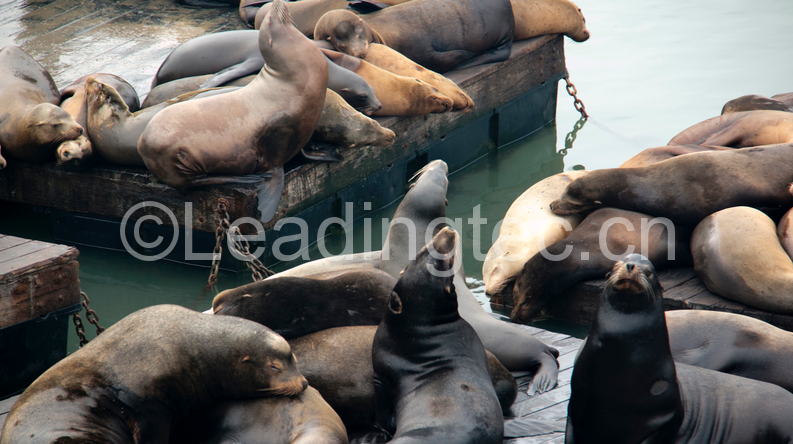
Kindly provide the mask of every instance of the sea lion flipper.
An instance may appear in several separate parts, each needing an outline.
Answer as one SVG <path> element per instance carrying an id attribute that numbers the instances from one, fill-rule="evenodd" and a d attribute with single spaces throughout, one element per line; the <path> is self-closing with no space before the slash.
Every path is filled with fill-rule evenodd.
<path id="1" fill-rule="evenodd" d="M 265 173 L 270 177 L 259 182 L 258 189 L 258 200 L 259 204 L 258 208 L 261 213 L 261 221 L 264 223 L 269 222 L 273 217 L 280 201 L 284 186 L 284 172 L 282 166 Z"/>
<path id="2" fill-rule="evenodd" d="M 521 417 L 522 418 L 511 419 L 504 422 L 504 438 L 517 438 L 543 435 L 558 432 L 564 432 L 565 427 L 557 422 L 553 421 L 532 419 Z"/>
<path id="3" fill-rule="evenodd" d="M 501 62 L 509 58 L 511 52 L 512 40 L 499 46 L 477 55 L 455 66 L 454 69 L 462 69 L 474 66 L 477 66 L 489 63 Z"/>
<path id="4" fill-rule="evenodd" d="M 240 63 L 232 66 L 218 72 L 204 82 L 199 87 L 199 89 L 203 89 L 217 87 L 229 82 L 258 72 L 264 65 L 263 59 L 256 58 L 252 58 Z"/>
<path id="5" fill-rule="evenodd" d="M 306 159 L 317 161 L 335 162 L 339 162 L 343 160 L 343 158 L 337 151 L 337 146 L 330 144 L 322 144 L 310 143 L 301 150 L 301 152 Z"/>
<path id="6" fill-rule="evenodd" d="M 377 11 L 389 7 L 389 5 L 382 3 L 370 0 L 348 0 L 347 9 L 350 9 L 359 13 L 365 14 Z"/>

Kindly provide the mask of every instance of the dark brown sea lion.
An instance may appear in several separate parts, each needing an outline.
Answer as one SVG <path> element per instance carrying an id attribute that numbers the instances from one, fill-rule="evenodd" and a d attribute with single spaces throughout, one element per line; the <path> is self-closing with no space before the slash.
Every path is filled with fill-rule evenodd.
<path id="1" fill-rule="evenodd" d="M 60 106 L 72 115 L 79 124 L 86 130 L 87 118 L 85 99 L 85 85 L 86 81 L 89 77 L 93 77 L 98 81 L 113 87 L 127 106 L 131 112 L 136 112 L 141 108 L 139 98 L 134 88 L 126 81 L 120 77 L 113 74 L 101 73 L 95 73 L 80 77 L 69 85 L 60 90 Z"/>
<path id="2" fill-rule="evenodd" d="M 511 0 L 515 23 L 514 40 L 521 40 L 548 34 L 563 34 L 577 42 L 582 42 L 588 40 L 590 35 L 586 27 L 586 21 L 578 7 L 568 0 Z"/>
<path id="3" fill-rule="evenodd" d="M 6 46 L 0 50 L 0 144 L 7 156 L 31 162 L 47 162 L 55 159 L 58 148 L 63 142 L 76 139 L 83 134 L 83 128 L 64 110 L 57 106 L 60 102 L 58 90 L 47 70 L 20 48 L 15 46 Z M 88 143 L 85 139 L 80 144 Z"/>
<path id="4" fill-rule="evenodd" d="M 383 271 L 371 269 L 331 272 L 305 277 L 285 277 L 269 279 L 220 292 L 213 301 L 213 310 L 216 315 L 226 315 L 242 317 L 263 324 L 288 339 L 306 335 L 317 331 L 335 327 L 357 325 L 377 325 L 382 318 L 386 303 L 396 282 L 395 278 Z"/>
<path id="5" fill-rule="evenodd" d="M 748 207 L 732 207 L 717 212 L 703 219 L 692 232 L 691 245 L 695 270 L 710 291 L 723 297 L 774 313 L 793 314 L 793 262 L 783 248 L 777 236 L 777 227 L 773 220 L 761 211 Z"/>
<path id="6" fill-rule="evenodd" d="M 674 362 L 669 343 L 660 286 L 651 263 L 638 255 L 632 255 L 624 261 L 616 263 L 602 293 L 598 310 L 591 327 L 589 336 L 576 361 L 572 377 L 565 442 L 569 444 L 606 443 L 723 443 L 728 444 L 793 442 L 793 394 L 776 385 Z"/>
<path id="7" fill-rule="evenodd" d="M 299 363 L 300 370 L 311 386 L 317 389 L 339 415 L 350 432 L 368 427 L 374 422 L 375 414 L 374 388 L 372 362 L 372 345 L 377 325 L 332 328 L 290 340 L 290 345 Z M 491 353 L 487 352 L 488 364 L 493 385 L 503 411 L 507 411 L 516 398 L 518 388 L 513 376 Z"/>
<path id="8" fill-rule="evenodd" d="M 419 79 L 395 74 L 363 60 L 345 54 L 330 50 L 322 49 L 323 53 L 332 61 L 342 67 L 348 69 L 363 78 L 372 88 L 382 104 L 382 108 L 375 112 L 373 116 L 414 116 L 445 112 L 451 110 L 454 104 L 453 100 L 442 94 L 435 88 L 429 84 Z"/>
<path id="9" fill-rule="evenodd" d="M 457 297 L 453 281 L 456 232 L 444 227 L 404 270 L 392 292 L 383 320 L 377 329 L 372 345 L 372 362 L 374 373 L 376 426 L 395 444 L 425 442 L 500 444 L 503 440 L 504 431 L 502 412 L 490 378 L 485 350 L 475 331 L 458 313 Z"/>
<path id="10" fill-rule="evenodd" d="M 696 152 L 719 150 L 726 150 L 731 148 L 711 146 L 687 145 L 681 145 L 679 146 L 667 146 L 645 149 L 622 164 L 618 168 L 636 168 L 643 167 L 663 161 L 678 156 Z"/>
<path id="11" fill-rule="evenodd" d="M 676 310 L 666 312 L 669 340 L 673 358 L 677 362 L 775 384 L 793 393 L 793 333 L 783 330 L 765 322 L 745 315 L 705 310 Z"/>
<path id="12" fill-rule="evenodd" d="M 723 106 L 721 113 L 722 115 L 730 113 L 759 110 L 773 110 L 778 111 L 793 112 L 790 106 L 778 100 L 758 95 L 745 95 L 729 101 Z"/>
<path id="13" fill-rule="evenodd" d="M 505 60 L 509 57 L 515 24 L 510 0 L 495 0 L 484 2 L 477 0 L 414 0 L 359 17 L 349 10 L 335 10 L 328 12 L 319 19 L 314 30 L 314 40 L 329 40 L 337 50 L 356 57 L 362 57 L 366 55 L 370 43 L 382 43 L 396 50 L 427 69 L 442 73 L 456 67 L 461 68 Z"/>
<path id="14" fill-rule="evenodd" d="M 676 224 L 693 226 L 709 215 L 724 208 L 743 205 L 785 211 L 793 205 L 793 196 L 787 190 L 793 179 L 793 145 L 786 144 L 743 149 L 692 153 L 641 168 L 607 169 L 593 171 L 569 185 L 561 199 L 551 203 L 554 214 L 584 213 L 602 207 L 614 207 L 669 218 Z"/>
<path id="15" fill-rule="evenodd" d="M 529 322 L 548 304 L 563 296 L 568 288 L 581 281 L 601 277 L 609 271 L 616 257 L 622 257 L 633 252 L 641 252 L 660 268 L 692 264 L 689 246 L 691 231 L 688 227 L 670 225 L 669 221 L 663 222 L 645 214 L 611 208 L 603 208 L 593 212 L 580 223 L 567 238 L 549 246 L 543 251 L 529 259 L 518 276 L 513 289 L 513 308 L 510 318 L 513 322 Z"/>
<path id="16" fill-rule="evenodd" d="M 296 395 L 305 389 L 307 382 L 298 371 L 294 356 L 285 340 L 261 325 L 239 318 L 206 315 L 175 305 L 161 305 L 142 309 L 122 319 L 81 349 L 54 365 L 29 386 L 9 412 L 2 434 L 2 444 L 67 442 L 160 443 L 167 442 L 172 421 L 215 400 L 253 398 L 271 395 Z"/>
<path id="17" fill-rule="evenodd" d="M 793 143 L 793 113 L 783 111 L 763 110 L 730 113 L 712 118 L 695 125 L 683 131 L 671 140 L 667 145 L 705 145 L 738 148 L 787 143 Z"/>
<path id="18" fill-rule="evenodd" d="M 250 84 L 237 91 L 175 104 L 161 111 L 150 121 L 139 140 L 138 150 L 148 169 L 163 182 L 180 190 L 196 186 L 235 182 L 256 183 L 259 187 L 259 209 L 262 221 L 269 221 L 275 213 L 283 188 L 283 165 L 302 150 L 312 133 L 321 114 L 328 80 L 327 61 L 315 45 L 293 27 L 283 1 L 276 0 L 260 31 L 259 46 L 267 64 Z"/>
<path id="19" fill-rule="evenodd" d="M 310 444 L 347 444 L 348 440 L 344 425 L 339 417 L 323 398 L 315 388 L 309 386 L 306 390 L 293 397 L 281 396 L 246 400 L 224 401 L 206 407 L 175 423 L 170 438 L 170 443 L 176 444 L 193 443 Z"/>

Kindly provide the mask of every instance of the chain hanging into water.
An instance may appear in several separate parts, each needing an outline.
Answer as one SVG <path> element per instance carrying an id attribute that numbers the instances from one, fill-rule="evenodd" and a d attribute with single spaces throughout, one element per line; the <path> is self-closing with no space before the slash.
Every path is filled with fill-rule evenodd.
<path id="1" fill-rule="evenodd" d="M 568 150 L 573 148 L 573 144 L 577 138 L 577 134 L 584 126 L 587 120 L 587 117 L 581 117 L 575 124 L 573 128 L 567 135 L 565 139 L 565 147 L 558 152 L 563 156 L 567 156 Z"/>
<path id="2" fill-rule="evenodd" d="M 218 220 L 216 231 L 216 243 L 213 253 L 213 259 L 207 285 L 204 289 L 204 294 L 216 284 L 219 267 L 222 256 L 222 244 L 224 237 L 228 236 L 233 242 L 233 248 L 244 257 L 243 261 L 251 271 L 253 281 L 257 282 L 275 274 L 265 266 L 260 260 L 250 253 L 250 246 L 247 240 L 242 236 L 238 227 L 231 225 L 227 211 L 228 207 L 228 200 L 219 197 L 216 212 L 217 212 Z"/>
<path id="3" fill-rule="evenodd" d="M 86 293 L 81 291 L 82 300 L 81 305 L 86 309 L 86 319 L 96 327 L 96 334 L 97 336 L 103 332 L 105 328 L 100 326 L 98 316 L 95 311 L 90 308 L 90 301 Z M 73 314 L 73 322 L 75 326 L 77 335 L 79 339 L 79 347 L 81 348 L 90 341 L 86 340 L 83 324 L 78 312 Z"/>
<path id="4" fill-rule="evenodd" d="M 589 116 L 585 109 L 583 102 L 577 97 L 577 90 L 575 86 L 569 79 L 569 74 L 567 74 L 563 77 L 566 83 L 566 88 L 569 95 L 573 97 L 574 101 L 574 106 L 577 111 L 581 114 L 584 119 L 588 118 Z"/>

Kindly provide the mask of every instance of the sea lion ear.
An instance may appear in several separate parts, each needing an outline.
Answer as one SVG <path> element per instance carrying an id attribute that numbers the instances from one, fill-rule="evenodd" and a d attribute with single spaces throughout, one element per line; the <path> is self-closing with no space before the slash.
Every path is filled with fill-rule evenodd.
<path id="1" fill-rule="evenodd" d="M 605 277 L 605 279 L 609 279 L 611 276 L 611 272 L 608 272 Z"/>
<path id="2" fill-rule="evenodd" d="M 402 311 L 402 305 L 401 300 L 397 294 L 397 293 L 392 291 L 391 296 L 389 300 L 389 309 L 392 313 L 396 314 L 400 314 Z"/>
<path id="3" fill-rule="evenodd" d="M 246 363 L 244 362 L 249 362 L 251 359 L 249 355 L 244 355 L 240 360 L 240 362 Z"/>

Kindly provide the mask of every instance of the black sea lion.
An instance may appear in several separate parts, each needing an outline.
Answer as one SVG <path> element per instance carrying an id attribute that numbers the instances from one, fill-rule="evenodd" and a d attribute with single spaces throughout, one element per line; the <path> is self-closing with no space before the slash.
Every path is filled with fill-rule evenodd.
<path id="1" fill-rule="evenodd" d="M 208 316 L 179 306 L 161 305 L 139 310 L 116 323 L 84 347 L 51 367 L 27 388 L 9 412 L 2 434 L 2 444 L 70 442 L 166 443 L 172 421 L 215 400 L 259 397 L 271 395 L 296 395 L 306 388 L 307 382 L 299 373 L 288 343 L 281 337 L 259 324 L 238 318 Z"/>
<path id="2" fill-rule="evenodd" d="M 666 146 L 646 149 L 629 159 L 619 166 L 619 168 L 637 168 L 646 166 L 666 160 L 675 157 L 691 153 L 704 151 L 725 150 L 732 149 L 725 147 L 690 145 L 681 145 L 677 146 Z"/>
<path id="3" fill-rule="evenodd" d="M 760 320 L 744 315 L 706 310 L 676 310 L 666 312 L 666 319 L 672 356 L 676 362 L 709 369 L 779 385 L 789 391 L 793 392 L 793 333 L 778 328 Z"/>
<path id="4" fill-rule="evenodd" d="M 78 139 L 83 133 L 83 128 L 64 110 L 58 106 L 60 102 L 59 93 L 52 78 L 46 69 L 20 48 L 15 46 L 6 46 L 0 50 L 0 144 L 7 156 L 31 162 L 46 162 L 56 159 L 58 148 L 63 142 Z M 82 148 L 91 143 L 83 138 L 76 147 Z M 66 149 L 70 153 L 82 153 L 82 150 Z M 59 158 L 60 163 L 70 162 L 69 158 Z"/>
<path id="5" fill-rule="evenodd" d="M 165 183 L 181 190 L 196 186 L 235 182 L 256 183 L 259 187 L 259 211 L 264 222 L 272 219 L 283 189 L 283 165 L 302 150 L 311 135 L 322 112 L 328 79 L 328 62 L 314 44 L 294 28 L 282 0 L 276 0 L 260 31 L 259 46 L 267 64 L 250 84 L 236 91 L 176 104 L 161 111 L 149 122 L 138 143 L 138 150 L 148 169 Z"/>
<path id="6" fill-rule="evenodd" d="M 511 0 L 515 23 L 514 40 L 521 40 L 548 34 L 563 34 L 577 42 L 582 42 L 588 40 L 590 35 L 586 27 L 586 21 L 580 9 L 573 3 L 568 0 Z"/>
<path id="7" fill-rule="evenodd" d="M 707 145 L 740 148 L 785 143 L 793 143 L 793 113 L 783 111 L 765 110 L 729 113 L 706 120 L 683 131 L 670 140 L 669 145 Z"/>
<path id="8" fill-rule="evenodd" d="M 669 221 L 665 223 L 645 214 L 611 208 L 603 208 L 593 212 L 578 225 L 567 238 L 549 246 L 542 252 L 529 259 L 518 276 L 513 289 L 513 308 L 510 318 L 513 322 L 529 322 L 548 304 L 563 296 L 568 288 L 581 281 L 601 277 L 609 271 L 614 262 L 614 258 L 641 251 L 660 267 L 691 265 L 692 260 L 689 245 L 691 234 L 690 228 L 672 225 Z"/>
<path id="9" fill-rule="evenodd" d="M 374 338 L 372 352 L 377 427 L 393 437 L 392 443 L 501 443 L 503 439 L 503 415 L 490 378 L 485 350 L 474 329 L 459 316 L 453 275 L 456 233 L 446 227 L 431 241 L 405 269 L 391 295 L 386 312 Z"/>
<path id="10" fill-rule="evenodd" d="M 380 322 L 389 296 L 396 282 L 395 278 L 383 271 L 372 269 L 331 272 L 305 277 L 284 277 L 264 280 L 221 292 L 213 300 L 213 310 L 216 315 L 238 316 L 261 323 L 288 339 L 306 335 L 326 328 L 355 325 L 375 325 Z"/>
<path id="11" fill-rule="evenodd" d="M 786 104 L 778 100 L 758 95 L 745 95 L 729 101 L 723 106 L 721 113 L 722 115 L 730 113 L 758 110 L 773 110 L 778 111 L 793 112 L 793 110 Z"/>
<path id="12" fill-rule="evenodd" d="M 691 248 L 696 272 L 710 291 L 723 297 L 774 313 L 793 314 L 793 262 L 780 243 L 775 222 L 761 211 L 748 207 L 732 207 L 717 212 L 703 219 L 694 230 L 691 239 Z"/>
<path id="13" fill-rule="evenodd" d="M 604 206 L 630 210 L 671 219 L 674 223 L 693 226 L 710 214 L 728 207 L 744 205 L 785 211 L 793 205 L 793 196 L 787 190 L 793 179 L 793 145 L 786 144 L 743 149 L 692 153 L 640 168 L 608 169 L 593 171 L 568 186 L 562 198 L 552 203 L 552 211 L 556 214 L 584 213 Z"/>
<path id="14" fill-rule="evenodd" d="M 639 255 L 631 255 L 624 261 L 616 263 L 602 293 L 597 314 L 592 324 L 589 336 L 576 361 L 572 375 L 566 435 L 566 443 L 674 443 L 780 443 L 793 441 L 793 394 L 776 385 L 700 368 L 675 363 L 670 350 L 660 286 L 651 263 Z"/>
<path id="15" fill-rule="evenodd" d="M 344 425 L 339 417 L 323 398 L 316 389 L 309 386 L 306 390 L 293 397 L 281 396 L 247 400 L 225 401 L 208 406 L 175 423 L 169 441 L 174 444 L 195 443 L 305 444 L 347 444 L 348 440 Z"/>
<path id="16" fill-rule="evenodd" d="M 372 362 L 372 345 L 377 325 L 332 328 L 290 340 L 290 345 L 299 363 L 300 370 L 311 386 L 317 389 L 339 415 L 350 432 L 371 426 L 375 418 L 374 388 Z M 492 383 L 503 411 L 507 411 L 516 398 L 518 388 L 514 378 L 492 353 L 487 352 L 488 364 Z"/>
<path id="17" fill-rule="evenodd" d="M 396 50 L 427 69 L 442 73 L 456 67 L 460 68 L 505 60 L 509 57 L 515 24 L 510 0 L 495 0 L 484 2 L 477 0 L 414 0 L 359 17 L 349 10 L 334 10 L 326 13 L 319 19 L 314 30 L 314 40 L 329 40 L 337 50 L 356 57 L 362 57 L 366 55 L 370 43 L 382 43 Z"/>

